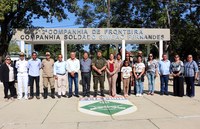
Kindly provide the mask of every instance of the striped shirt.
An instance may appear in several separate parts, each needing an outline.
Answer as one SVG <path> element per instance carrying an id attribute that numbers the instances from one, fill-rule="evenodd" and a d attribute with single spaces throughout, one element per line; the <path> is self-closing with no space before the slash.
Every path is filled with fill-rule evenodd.
<path id="1" fill-rule="evenodd" d="M 196 62 L 194 61 L 190 61 L 192 62 L 185 62 L 184 67 L 185 77 L 194 77 L 196 72 L 198 72 L 198 66 Z"/>

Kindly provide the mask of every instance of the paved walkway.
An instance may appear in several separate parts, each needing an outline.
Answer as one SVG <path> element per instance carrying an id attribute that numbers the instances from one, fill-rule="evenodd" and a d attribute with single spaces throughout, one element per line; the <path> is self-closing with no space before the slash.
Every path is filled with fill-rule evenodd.
<path id="1" fill-rule="evenodd" d="M 121 129 L 159 129 L 166 129 L 170 128 L 175 129 L 200 129 L 200 87 L 196 87 L 196 95 L 193 99 L 185 96 L 180 98 L 169 95 L 170 96 L 160 96 L 158 93 L 153 96 L 149 96 L 145 94 L 143 97 L 136 97 L 132 94 L 128 99 L 137 106 L 138 110 L 134 113 L 122 116 L 110 116 L 106 117 L 100 116 L 95 116 L 89 115 L 79 112 L 77 108 L 79 99 L 74 97 L 70 98 L 52 99 L 50 97 L 46 100 L 42 99 L 38 100 L 35 99 L 31 100 L 17 100 L 5 102 L 3 98 L 3 87 L 0 83 L 0 129 L 57 129 Z M 156 90 L 159 90 L 159 78 L 156 81 Z M 145 79 L 144 89 L 147 90 L 147 79 Z M 169 91 L 172 91 L 172 86 L 169 86 Z M 106 89 L 108 89 L 108 86 L 106 82 Z M 82 89 L 80 84 L 80 90 Z"/>

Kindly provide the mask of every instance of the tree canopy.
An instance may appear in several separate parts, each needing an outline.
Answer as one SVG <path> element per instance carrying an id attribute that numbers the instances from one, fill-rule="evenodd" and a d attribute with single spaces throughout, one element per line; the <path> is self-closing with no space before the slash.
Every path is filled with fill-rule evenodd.
<path id="1" fill-rule="evenodd" d="M 82 24 L 86 27 L 105 27 L 108 20 L 108 16 L 107 14 L 108 10 L 107 5 L 108 1 L 110 1 L 110 27 L 114 28 L 116 27 L 123 28 L 121 27 L 140 28 L 169 28 L 171 32 L 171 42 L 164 42 L 164 51 L 166 52 L 170 51 L 169 55 L 175 53 L 179 54 L 183 57 L 190 53 L 194 55 L 200 54 L 199 47 L 200 49 L 200 36 L 199 38 L 200 30 L 200 0 L 185 1 L 155 0 L 139 0 L 135 1 L 131 0 L 104 0 L 106 1 L 101 0 L 84 0 L 84 4 L 78 14 L 77 24 Z M 151 52 L 158 56 L 158 44 L 156 43 L 151 46 Z M 144 46 L 140 45 L 139 49 L 146 49 Z M 93 44 L 92 48 L 95 48 Z"/>
<path id="2" fill-rule="evenodd" d="M 44 18 L 49 22 L 53 22 L 52 20 L 54 16 L 58 21 L 61 21 L 68 18 L 68 13 L 74 13 L 78 17 L 76 23 L 77 24 L 81 24 L 85 27 L 97 27 L 101 28 L 105 27 L 118 28 L 126 27 L 135 28 L 169 28 L 171 31 L 171 42 L 164 42 L 164 51 L 167 52 L 169 51 L 171 55 L 177 53 L 184 57 L 188 54 L 192 54 L 195 55 L 200 54 L 200 35 L 200 1 L 198 0 L 183 1 L 181 0 L 174 1 L 166 0 L 127 0 L 82 0 L 79 6 L 77 0 L 1 0 L 0 3 L 0 48 L 0 56 L 7 53 L 8 47 L 13 33 L 12 28 L 22 28 L 35 27 L 31 24 L 33 19 Z M 115 47 L 110 45 L 90 45 L 90 52 L 93 53 L 99 48 L 109 51 L 111 49 L 108 47 Z M 158 44 L 156 43 L 151 46 L 151 52 L 156 55 L 158 52 Z M 78 50 L 84 47 L 81 45 L 72 45 L 70 48 Z M 146 49 L 145 46 L 140 45 L 139 48 L 140 50 Z"/>
<path id="3" fill-rule="evenodd" d="M 33 19 L 38 19 L 42 17 L 43 18 L 47 19 L 47 22 L 53 22 L 53 17 L 54 17 L 59 21 L 61 21 L 68 18 L 68 12 L 71 13 L 75 13 L 78 9 L 77 0 L 1 0 L 0 3 L 0 31 L 1 29 L 0 38 L 0 56 L 7 53 L 9 43 L 12 37 L 13 32 L 13 28 L 26 28 L 33 27 L 31 23 Z"/>

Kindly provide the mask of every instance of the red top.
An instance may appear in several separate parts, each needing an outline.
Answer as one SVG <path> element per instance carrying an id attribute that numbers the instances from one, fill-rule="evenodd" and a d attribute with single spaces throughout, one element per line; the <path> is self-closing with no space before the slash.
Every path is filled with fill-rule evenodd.
<path id="1" fill-rule="evenodd" d="M 113 63 L 109 63 L 110 67 L 110 72 L 113 72 L 114 70 L 114 64 Z"/>

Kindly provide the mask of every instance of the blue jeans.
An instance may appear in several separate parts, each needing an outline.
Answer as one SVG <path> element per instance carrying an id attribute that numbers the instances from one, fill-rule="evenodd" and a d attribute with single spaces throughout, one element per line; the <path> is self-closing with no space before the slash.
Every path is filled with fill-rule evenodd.
<path id="1" fill-rule="evenodd" d="M 160 76 L 161 86 L 161 91 L 159 92 L 164 93 L 168 94 L 168 85 L 169 75 L 162 75 Z"/>
<path id="2" fill-rule="evenodd" d="M 148 89 L 150 93 L 153 93 L 154 92 L 155 82 L 155 72 L 147 72 L 148 84 Z"/>
<path id="3" fill-rule="evenodd" d="M 75 73 L 73 78 L 70 74 L 69 72 L 68 74 L 69 88 L 69 95 L 72 95 L 72 85 L 74 80 L 75 88 L 75 95 L 78 95 L 78 73 Z"/>
<path id="4" fill-rule="evenodd" d="M 136 80 L 136 94 L 142 94 L 143 92 L 143 83 L 141 79 L 141 78 L 137 79 Z"/>

